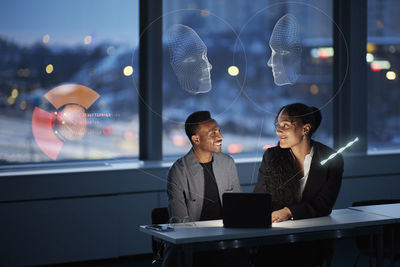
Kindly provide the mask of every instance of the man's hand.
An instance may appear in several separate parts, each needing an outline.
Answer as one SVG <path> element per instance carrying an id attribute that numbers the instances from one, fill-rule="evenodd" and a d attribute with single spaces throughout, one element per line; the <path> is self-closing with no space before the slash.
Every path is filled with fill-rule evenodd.
<path id="1" fill-rule="evenodd" d="M 291 218 L 292 216 L 291 212 L 286 206 L 285 208 L 272 212 L 271 218 L 272 222 L 273 223 L 285 221 Z"/>

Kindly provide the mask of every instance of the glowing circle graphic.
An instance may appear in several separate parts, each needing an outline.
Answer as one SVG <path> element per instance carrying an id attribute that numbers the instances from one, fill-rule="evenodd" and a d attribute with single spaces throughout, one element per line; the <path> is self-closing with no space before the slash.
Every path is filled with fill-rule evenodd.
<path id="1" fill-rule="evenodd" d="M 40 149 L 51 159 L 56 160 L 64 143 L 68 140 L 79 140 L 86 134 L 86 110 L 101 96 L 93 90 L 85 86 L 77 84 L 66 84 L 57 87 L 47 92 L 44 96 L 57 110 L 61 108 L 61 111 L 53 112 L 49 112 L 37 107 L 34 108 L 32 119 L 32 129 L 34 138 Z"/>

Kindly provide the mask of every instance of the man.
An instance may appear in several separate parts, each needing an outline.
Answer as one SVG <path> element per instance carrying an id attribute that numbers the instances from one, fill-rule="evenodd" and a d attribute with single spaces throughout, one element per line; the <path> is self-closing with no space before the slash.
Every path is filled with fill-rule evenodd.
<path id="1" fill-rule="evenodd" d="M 177 222 L 190 221 L 213 220 L 222 218 L 222 194 L 226 192 L 240 192 L 241 189 L 234 160 L 229 156 L 221 152 L 221 149 L 223 137 L 220 131 L 220 128 L 215 120 L 211 118 L 210 112 L 206 111 L 198 111 L 191 114 L 187 119 L 185 123 L 185 131 L 192 145 L 192 149 L 183 157 L 177 160 L 170 169 L 168 175 L 168 183 L 167 188 L 169 213 L 172 221 Z"/>
<path id="2" fill-rule="evenodd" d="M 187 119 L 185 123 L 185 131 L 192 145 L 192 149 L 183 157 L 177 160 L 170 169 L 168 175 L 168 183 L 167 188 L 169 213 L 171 222 L 184 222 L 222 219 L 222 194 L 226 192 L 240 192 L 241 189 L 235 164 L 231 157 L 221 152 L 221 149 L 223 137 L 220 131 L 220 128 L 215 120 L 211 118 L 210 112 L 206 111 L 198 111 L 191 114 Z M 237 251 L 213 252 L 203 252 L 195 253 L 194 258 L 195 266 L 222 266 L 226 264 L 229 266 L 243 266 L 243 262 L 247 263 L 247 255 L 245 251 L 241 250 Z M 177 253 L 175 248 L 167 245 L 162 266 L 177 266 Z"/>

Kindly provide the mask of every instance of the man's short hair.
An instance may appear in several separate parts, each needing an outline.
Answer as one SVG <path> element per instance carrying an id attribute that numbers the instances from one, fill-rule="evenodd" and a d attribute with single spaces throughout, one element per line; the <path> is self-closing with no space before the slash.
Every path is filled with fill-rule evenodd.
<path id="1" fill-rule="evenodd" d="M 197 111 L 189 115 L 185 122 L 185 131 L 190 141 L 191 142 L 192 142 L 191 137 L 197 133 L 198 128 L 201 123 L 209 121 L 213 121 L 215 120 L 211 118 L 211 115 L 209 111 Z"/>

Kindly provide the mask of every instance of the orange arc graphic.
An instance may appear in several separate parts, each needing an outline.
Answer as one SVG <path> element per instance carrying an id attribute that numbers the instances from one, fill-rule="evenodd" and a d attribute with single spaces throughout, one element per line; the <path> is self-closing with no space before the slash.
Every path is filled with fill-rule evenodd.
<path id="1" fill-rule="evenodd" d="M 52 89 L 43 96 L 57 109 L 58 109 L 64 105 L 72 103 L 78 104 L 88 109 L 97 99 L 100 95 L 93 90 L 85 86 L 77 84 L 65 84 Z"/>
<path id="2" fill-rule="evenodd" d="M 35 107 L 32 118 L 32 129 L 34 137 L 38 145 L 43 152 L 52 159 L 56 160 L 59 153 L 64 143 L 58 139 L 53 132 L 52 125 L 53 118 L 52 114 L 42 109 Z"/>

